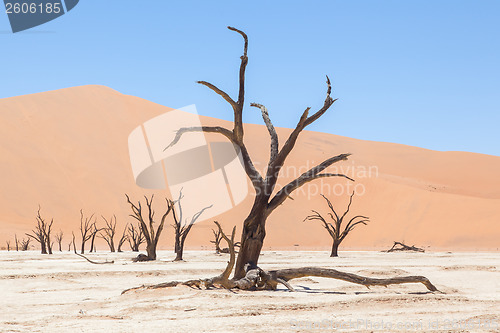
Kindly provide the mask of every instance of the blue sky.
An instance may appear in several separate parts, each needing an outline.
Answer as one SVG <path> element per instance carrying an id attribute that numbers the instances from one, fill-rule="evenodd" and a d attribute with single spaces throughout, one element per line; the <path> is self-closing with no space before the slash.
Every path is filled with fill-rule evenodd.
<path id="1" fill-rule="evenodd" d="M 500 156 L 500 38 L 500 1 L 425 1 L 250 1 L 82 0 L 71 12 L 53 21 L 25 32 L 11 34 L 6 13 L 0 13 L 0 42 L 2 46 L 2 79 L 0 83 L 0 98 L 89 84 L 100 84 L 171 107 L 196 104 L 199 114 L 231 120 L 232 112 L 221 99 L 206 88 L 196 84 L 196 80 L 211 81 L 235 96 L 237 89 L 237 75 L 242 46 L 241 37 L 225 28 L 229 24 L 246 31 L 250 39 L 247 79 L 247 102 L 258 102 L 266 105 L 276 126 L 293 128 L 305 107 L 320 108 L 325 96 L 325 73 L 331 77 L 334 89 L 333 96 L 340 99 L 327 114 L 308 129 L 368 140 L 394 142 L 438 150 L 469 151 Z M 261 124 L 259 112 L 247 106 L 244 121 Z"/>

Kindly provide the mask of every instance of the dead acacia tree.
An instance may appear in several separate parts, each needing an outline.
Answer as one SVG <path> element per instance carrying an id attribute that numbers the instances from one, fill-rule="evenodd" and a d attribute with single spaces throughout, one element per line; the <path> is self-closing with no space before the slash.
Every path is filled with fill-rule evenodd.
<path id="1" fill-rule="evenodd" d="M 152 195 L 150 199 L 146 196 L 145 197 L 146 205 L 148 210 L 147 213 L 147 224 L 143 216 L 141 201 L 139 201 L 137 205 L 131 202 L 129 197 L 126 193 L 127 202 L 130 204 L 133 214 L 129 215 L 137 220 L 141 231 L 146 242 L 147 257 L 143 257 L 141 261 L 148 260 L 156 260 L 156 253 L 157 245 L 167 217 L 173 209 L 173 201 L 166 199 L 166 205 L 167 207 L 165 213 L 161 216 L 160 222 L 155 231 L 155 224 L 154 217 L 155 213 L 152 206 L 154 195 Z"/>
<path id="2" fill-rule="evenodd" d="M 141 244 L 145 242 L 145 238 L 140 227 L 135 227 L 132 223 L 128 225 L 128 232 L 127 239 L 131 249 L 134 252 L 139 252 L 139 248 Z"/>
<path id="3" fill-rule="evenodd" d="M 215 245 L 215 250 L 216 254 L 219 254 L 221 250 L 220 245 L 220 243 L 223 239 L 221 231 L 218 227 L 217 230 L 213 229 L 212 228 L 212 232 L 214 236 L 214 240 L 209 241 Z M 216 223 L 216 221 L 213 222 Z"/>
<path id="4" fill-rule="evenodd" d="M 101 229 L 101 233 L 99 237 L 105 240 L 109 247 L 111 252 L 115 252 L 115 248 L 114 239 L 116 231 L 116 216 L 114 215 L 110 218 L 109 222 L 104 216 L 101 216 L 102 218 L 105 222 L 106 226 Z"/>
<path id="5" fill-rule="evenodd" d="M 174 202 L 171 201 L 170 203 L 173 208 L 173 217 L 174 223 L 173 225 L 175 233 L 175 241 L 174 252 L 176 253 L 176 257 L 174 261 L 183 261 L 183 253 L 185 241 L 188 235 L 194 224 L 203 213 L 206 210 L 212 207 L 212 205 L 204 208 L 199 211 L 192 216 L 190 221 L 188 223 L 188 218 L 184 219 L 181 201 L 183 197 L 182 191 L 180 191 L 178 200 Z M 176 212 L 175 205 L 177 205 L 178 209 L 178 217 Z"/>
<path id="6" fill-rule="evenodd" d="M 80 231 L 82 239 L 81 244 L 81 254 L 84 254 L 85 250 L 85 243 L 91 239 L 93 234 L 92 230 L 96 222 L 95 218 L 93 223 L 92 220 L 94 218 L 94 214 L 90 215 L 90 217 L 85 217 L 82 208 L 80 211 Z"/>
<path id="7" fill-rule="evenodd" d="M 238 33 L 244 38 L 244 48 L 239 71 L 239 91 L 237 100 L 232 99 L 228 94 L 212 84 L 204 81 L 198 82 L 214 91 L 230 104 L 234 112 L 234 126 L 232 130 L 217 126 L 186 127 L 178 130 L 173 140 L 165 149 L 174 146 L 182 136 L 191 132 L 201 132 L 221 134 L 229 140 L 239 151 L 243 160 L 244 168 L 256 192 L 253 205 L 248 216 L 244 221 L 241 239 L 241 248 L 236 261 L 234 247 L 234 228 L 231 239 L 223 235 L 229 246 L 230 252 L 230 260 L 223 274 L 215 278 L 192 280 L 184 282 L 173 281 L 153 286 L 149 288 L 171 287 L 180 284 L 202 287 L 216 287 L 248 289 L 275 289 L 278 283 L 282 283 L 290 289 L 288 281 L 295 278 L 307 276 L 318 276 L 339 279 L 367 286 L 418 282 L 423 284 L 431 291 L 437 291 L 436 287 L 426 278 L 422 276 L 399 277 L 387 279 L 375 279 L 329 269 L 314 267 L 306 267 L 271 271 L 267 272 L 257 266 L 266 233 L 265 227 L 267 219 L 272 212 L 290 197 L 293 191 L 314 180 L 332 177 L 342 177 L 353 180 L 343 174 L 329 173 L 323 173 L 327 168 L 335 163 L 346 160 L 351 154 L 342 154 L 329 158 L 307 171 L 278 190 L 274 191 L 283 165 L 294 147 L 300 134 L 306 127 L 320 118 L 331 106 L 336 101 L 331 98 L 331 86 L 330 81 L 327 76 L 327 95 L 322 107 L 313 114 L 309 115 L 310 108 L 306 108 L 295 127 L 279 150 L 278 137 L 265 106 L 253 103 L 249 105 L 259 108 L 271 138 L 270 157 L 264 178 L 255 167 L 243 140 L 243 122 L 242 117 L 245 94 L 245 72 L 248 61 L 247 53 L 248 39 L 245 33 L 232 27 L 227 28 Z M 232 280 L 228 279 L 234 267 L 235 272 Z"/>
<path id="8" fill-rule="evenodd" d="M 321 108 L 311 115 L 309 106 L 302 114 L 296 126 L 280 149 L 278 136 L 269 116 L 267 109 L 264 105 L 251 102 L 250 106 L 259 108 L 271 139 L 270 156 L 265 176 L 261 175 L 255 167 L 244 142 L 244 131 L 242 119 L 245 95 L 245 73 L 248 60 L 247 52 L 248 46 L 248 38 L 244 32 L 232 27 L 227 28 L 238 33 L 244 38 L 244 48 L 239 71 L 239 88 L 238 97 L 236 101 L 225 92 L 209 82 L 203 81 L 197 82 L 212 90 L 230 104 L 234 114 L 234 126 L 232 130 L 217 126 L 186 127 L 178 130 L 175 137 L 166 149 L 175 145 L 182 136 L 190 132 L 204 132 L 221 134 L 237 147 L 242 157 L 245 171 L 252 183 L 256 193 L 253 205 L 248 216 L 244 221 L 241 239 L 241 245 L 236 264 L 234 278 L 240 279 L 245 276 L 245 265 L 250 262 L 257 265 L 266 233 L 266 222 L 269 215 L 287 199 L 298 188 L 314 180 L 330 177 L 341 177 L 351 179 L 343 174 L 329 173 L 322 173 L 325 169 L 335 163 L 346 160 L 350 154 L 342 154 L 329 158 L 310 169 L 294 180 L 287 184 L 273 195 L 281 170 L 287 158 L 293 149 L 301 132 L 308 126 L 320 118 L 332 105 L 336 101 L 331 96 L 331 85 L 328 76 L 326 81 L 327 85 L 326 98 Z"/>
<path id="9" fill-rule="evenodd" d="M 21 251 L 25 251 L 29 250 L 29 249 L 31 238 L 29 237 L 26 239 L 23 238 L 20 242 L 21 247 Z"/>
<path id="10" fill-rule="evenodd" d="M 63 233 L 60 229 L 59 234 L 58 232 L 55 236 L 55 239 L 58 245 L 59 251 L 62 252 L 62 245 Z"/>
<path id="11" fill-rule="evenodd" d="M 126 225 L 123 232 L 121 237 L 119 241 L 118 240 L 117 252 L 123 252 L 122 249 L 123 244 L 127 241 L 128 237 L 127 232 L 127 226 L 129 225 Z"/>
<path id="12" fill-rule="evenodd" d="M 17 234 L 15 234 L 15 243 L 16 251 L 19 251 L 19 242 L 17 238 Z"/>
<path id="13" fill-rule="evenodd" d="M 52 254 L 52 245 L 50 237 L 53 222 L 53 218 L 49 223 L 42 217 L 40 213 L 41 207 L 39 206 L 37 213 L 36 219 L 37 223 L 35 229 L 33 229 L 31 234 L 27 233 L 25 234 L 40 243 L 41 250 L 41 254 Z"/>
<path id="14" fill-rule="evenodd" d="M 8 240 L 6 241 L 7 247 L 7 251 L 10 251 L 10 240 Z"/>
<path id="15" fill-rule="evenodd" d="M 90 252 L 96 252 L 95 240 L 98 235 L 98 233 L 103 229 L 101 228 L 97 228 L 97 222 L 96 220 L 93 224 L 91 232 L 91 244 L 89 253 Z"/>
<path id="16" fill-rule="evenodd" d="M 345 217 L 349 212 L 354 194 L 354 191 L 350 197 L 349 203 L 345 212 L 340 215 L 336 212 L 330 200 L 322 194 L 321 195 L 327 203 L 330 210 L 328 214 L 333 223 L 327 222 L 321 214 L 315 210 L 312 210 L 313 214 L 306 217 L 303 221 L 310 220 L 308 221 L 317 220 L 321 222 L 330 235 L 333 241 L 330 257 L 338 257 L 338 247 L 346 237 L 357 225 L 361 224 L 366 225 L 369 220 L 367 216 L 358 215 L 351 218 L 347 224 L 343 225 Z"/>

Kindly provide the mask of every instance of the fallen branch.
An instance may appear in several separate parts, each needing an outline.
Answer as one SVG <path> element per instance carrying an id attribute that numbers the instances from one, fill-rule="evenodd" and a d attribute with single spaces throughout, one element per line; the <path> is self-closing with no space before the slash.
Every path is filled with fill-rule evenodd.
<path id="1" fill-rule="evenodd" d="M 72 241 L 74 252 L 77 255 L 83 258 L 89 262 L 93 264 L 112 264 L 115 262 L 113 261 L 107 261 L 107 260 L 104 262 L 96 262 L 89 259 L 83 255 L 78 253 L 77 254 L 75 242 L 75 236 L 73 232 L 72 234 Z"/>
<path id="2" fill-rule="evenodd" d="M 384 252 L 406 251 L 425 252 L 425 250 L 424 249 L 413 246 L 409 246 L 403 243 L 394 241 L 394 244 L 391 249 L 390 249 Z"/>
<path id="3" fill-rule="evenodd" d="M 112 264 L 114 263 L 113 259 L 112 261 L 107 261 L 107 260 L 103 262 L 96 262 L 89 259 L 85 256 L 77 253 L 75 251 L 75 254 L 85 259 L 89 262 L 93 264 Z"/>

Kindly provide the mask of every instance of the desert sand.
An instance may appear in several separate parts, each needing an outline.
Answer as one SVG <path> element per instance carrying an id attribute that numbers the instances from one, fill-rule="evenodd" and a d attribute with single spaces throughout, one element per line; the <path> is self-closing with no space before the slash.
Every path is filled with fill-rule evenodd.
<path id="1" fill-rule="evenodd" d="M 0 228 L 0 247 L 5 247 L 6 242 L 33 229 L 38 204 L 42 206 L 42 215 L 48 219 L 54 218 L 54 231 L 63 230 L 66 248 L 72 231 L 76 232 L 79 224 L 79 210 L 109 217 L 115 213 L 118 218 L 118 234 L 127 222 L 131 222 L 124 192 L 137 199 L 144 194 L 156 193 L 157 197 L 169 196 L 165 191 L 145 191 L 135 185 L 130 165 L 127 143 L 128 134 L 143 122 L 172 109 L 136 97 L 125 95 L 106 87 L 98 86 L 83 86 L 0 100 Z M 500 176 L 500 157 L 464 152 L 439 152 L 392 143 L 363 141 L 329 134 L 304 131 L 289 159 L 279 187 L 296 177 L 313 165 L 339 153 L 353 153 L 348 162 L 339 163 L 334 170 L 354 177 L 358 191 L 351 212 L 369 216 L 372 222 L 354 231 L 341 246 L 345 249 L 388 249 L 396 240 L 435 250 L 466 250 L 497 251 L 500 244 Z M 319 193 L 325 193 L 341 211 L 347 203 L 352 186 L 341 179 L 332 179 L 319 184 L 312 184 L 297 192 L 270 216 L 264 249 L 327 250 L 331 240 L 320 224 L 302 221 L 314 208 L 326 214 L 327 208 Z M 268 157 L 268 133 L 263 125 L 245 125 L 245 140 L 258 168 L 263 169 Z M 216 217 L 227 231 L 236 224 L 238 234 L 252 202 L 252 194 L 232 211 Z M 198 223 L 187 238 L 186 247 L 192 249 L 208 248 L 213 223 L 209 220 Z M 167 250 L 173 246 L 173 231 L 167 228 L 159 246 Z M 231 127 L 229 122 L 202 116 L 202 123 Z M 280 143 L 291 130 L 279 128 Z M 104 250 L 105 244 L 99 239 L 98 247 Z"/>
<path id="2" fill-rule="evenodd" d="M 12 252 L 0 251 L 0 287 L 2 291 L 0 325 L 0 332 L 248 332 L 311 332 L 320 331 L 365 332 L 500 332 L 500 260 L 497 253 L 385 253 L 373 251 L 342 252 L 339 258 L 331 259 L 325 251 L 265 251 L 261 258 L 260 266 L 265 269 L 311 266 L 327 267 L 371 277 L 382 277 L 408 275 L 425 275 L 444 293 L 429 293 L 421 283 L 368 288 L 337 280 L 318 278 L 304 278 L 290 281 L 297 291 L 290 292 L 280 285 L 278 291 L 199 290 L 183 287 L 153 290 L 137 290 L 121 295 L 123 289 L 167 281 L 216 276 L 225 266 L 227 255 L 217 255 L 210 251 L 186 251 L 186 262 L 172 262 L 173 253 L 164 251 L 159 253 L 160 260 L 153 262 L 131 263 L 132 252 L 118 254 L 100 253 L 88 255 L 95 260 L 116 260 L 112 265 L 93 265 L 69 252 L 43 256 L 35 252 Z"/>

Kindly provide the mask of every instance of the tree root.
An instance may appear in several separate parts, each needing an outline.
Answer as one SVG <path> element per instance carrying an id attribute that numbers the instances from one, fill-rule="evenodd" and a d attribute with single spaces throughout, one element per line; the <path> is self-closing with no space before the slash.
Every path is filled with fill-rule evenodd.
<path id="1" fill-rule="evenodd" d="M 368 288 L 371 286 L 386 286 L 395 284 L 416 283 L 421 283 L 431 292 L 440 292 L 425 276 L 408 276 L 389 278 L 371 278 L 327 268 L 311 267 L 294 268 L 266 271 L 251 263 L 246 264 L 245 268 L 246 272 L 245 277 L 236 280 L 229 278 L 235 263 L 234 238 L 235 232 L 235 227 L 232 231 L 231 240 L 224 234 L 219 223 L 215 222 L 221 232 L 221 234 L 228 244 L 230 251 L 230 259 L 223 273 L 215 277 L 206 279 L 199 279 L 184 281 L 174 281 L 151 285 L 145 285 L 124 290 L 122 294 L 132 291 L 142 289 L 154 289 L 174 287 L 180 285 L 185 285 L 192 288 L 203 289 L 219 288 L 226 289 L 255 290 L 276 290 L 279 283 L 282 284 L 290 291 L 295 291 L 289 282 L 289 280 L 310 276 L 336 279 L 365 286 Z"/>
<path id="2" fill-rule="evenodd" d="M 198 289 L 208 289 L 215 288 L 249 290 L 276 290 L 278 284 L 283 284 L 289 291 L 295 291 L 293 287 L 288 282 L 293 279 L 311 276 L 336 279 L 365 286 L 368 288 L 371 286 L 386 286 L 395 284 L 416 283 L 421 283 L 431 292 L 440 292 L 425 276 L 408 276 L 389 278 L 371 278 L 358 275 L 325 268 L 313 267 L 307 267 L 275 270 L 271 271 L 265 271 L 258 267 L 249 265 L 245 278 L 237 280 L 230 280 L 220 275 L 214 278 L 190 280 L 186 281 L 174 281 L 151 285 L 132 288 L 123 291 L 122 294 L 131 291 L 141 289 L 154 289 L 174 287 L 180 285 L 184 285 Z"/>

